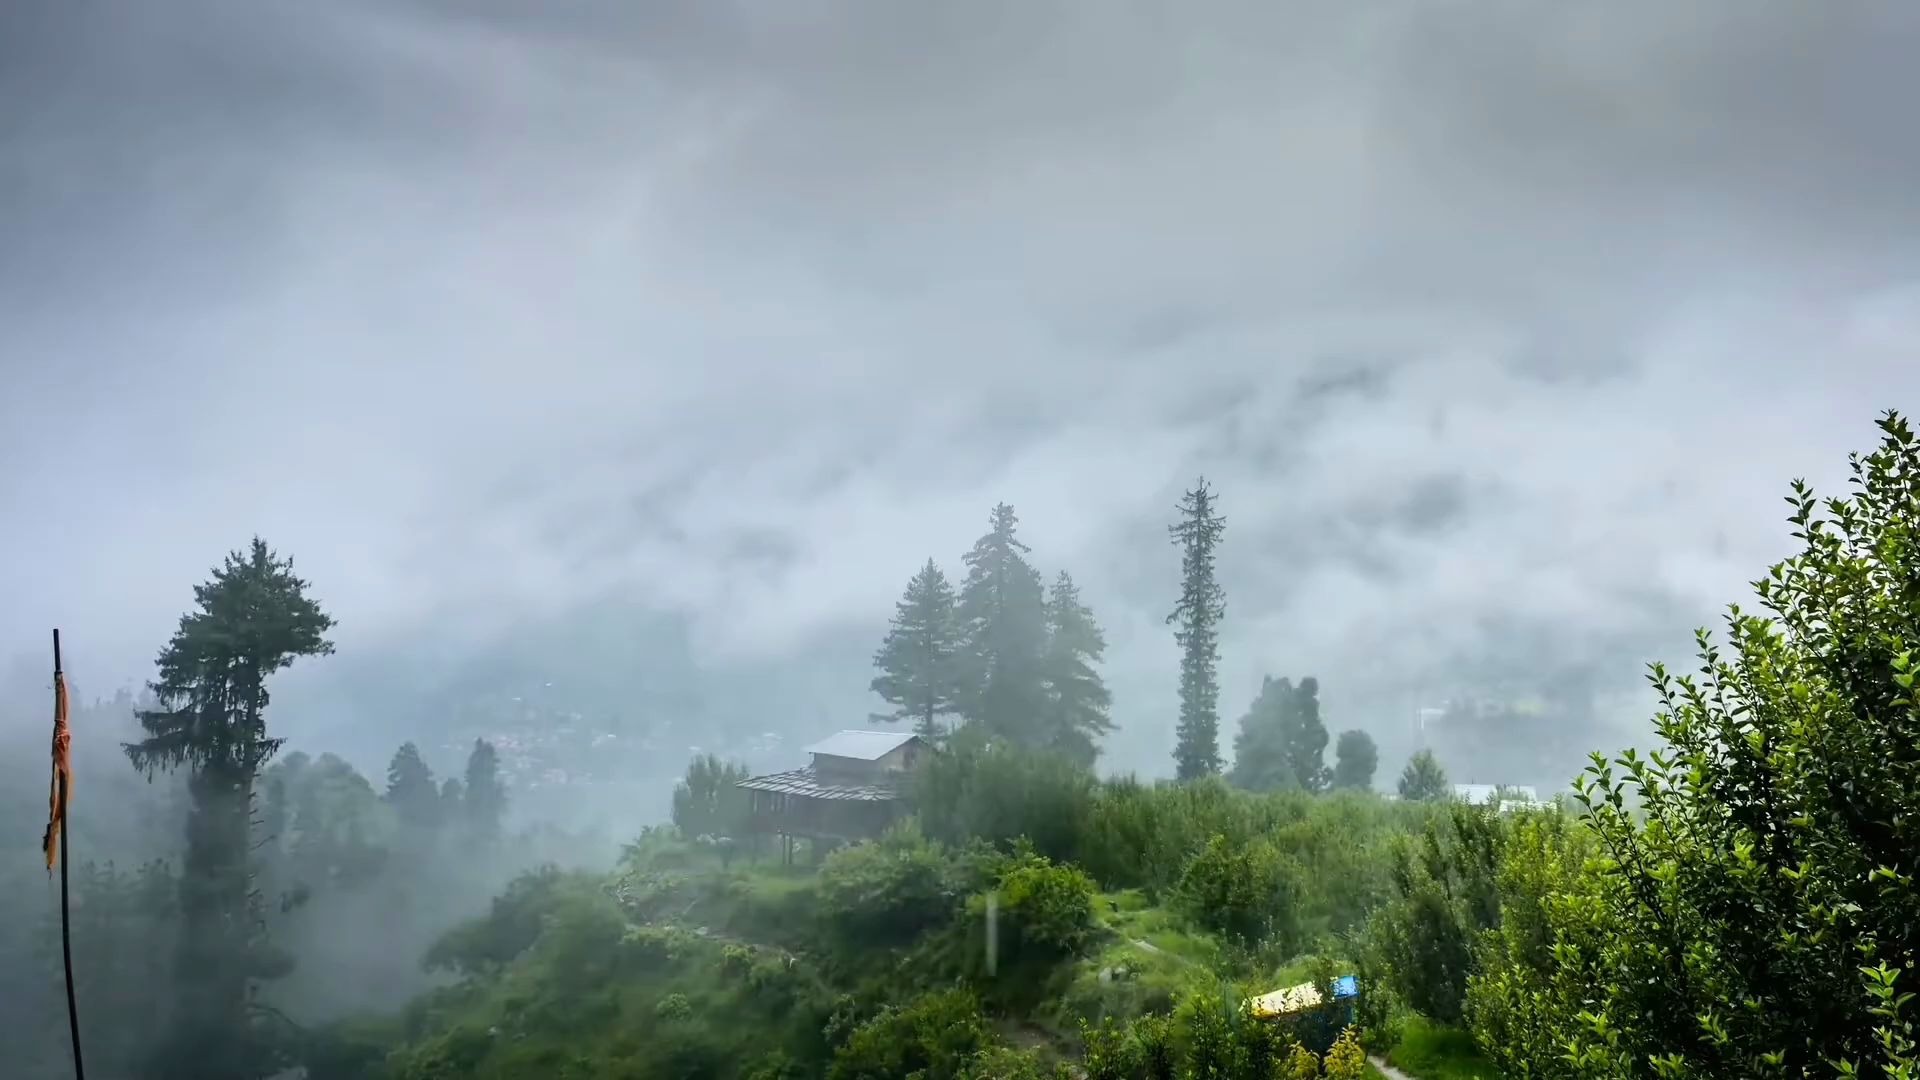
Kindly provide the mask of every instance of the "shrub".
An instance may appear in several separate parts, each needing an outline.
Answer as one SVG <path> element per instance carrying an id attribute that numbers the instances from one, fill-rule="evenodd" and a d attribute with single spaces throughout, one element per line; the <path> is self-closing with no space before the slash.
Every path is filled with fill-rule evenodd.
<path id="1" fill-rule="evenodd" d="M 1279 1074 L 1289 1080 L 1315 1080 L 1320 1074 L 1320 1062 L 1311 1051 L 1303 1046 L 1295 1044 L 1291 1049 Z"/>
<path id="2" fill-rule="evenodd" d="M 1124 1025 L 1109 1020 L 1096 1027 L 1082 1023 L 1081 1034 L 1084 1048 L 1083 1065 L 1088 1080 L 1174 1080 L 1176 1072 L 1170 1021 L 1163 1017 L 1145 1016 Z"/>
<path id="3" fill-rule="evenodd" d="M 895 1080 L 902 1077 L 919 1076 L 926 1080 L 958 1080 L 974 1057 L 990 1039 L 976 999 L 966 990 L 950 990 L 921 996 L 903 1007 L 887 1007 L 855 1029 L 834 1056 L 828 1080 Z"/>
<path id="4" fill-rule="evenodd" d="M 1324 1073 L 1327 1080 L 1364 1080 L 1367 1073 L 1367 1062 L 1365 1052 L 1354 1028 L 1350 1027 L 1344 1030 L 1324 1057 Z"/>
<path id="5" fill-rule="evenodd" d="M 1011 934 L 1018 945 L 1056 957 L 1074 952 L 1085 942 L 1093 926 L 1093 900 L 1096 889 L 1092 880 L 1076 866 L 1052 864 L 1037 855 L 1006 870 L 999 879 L 997 892 L 1002 934 Z"/>
<path id="6" fill-rule="evenodd" d="M 1662 750 L 1596 758 L 1576 790 L 1599 847 L 1591 876 L 1556 887 L 1541 906 L 1554 963 L 1543 974 L 1509 946 L 1507 962 L 1487 973 L 1486 1002 L 1511 1006 L 1498 1021 L 1528 1044 L 1558 1045 L 1562 1074 L 1610 1078 L 1658 1074 L 1710 1078 L 1840 1075 L 1911 1076 L 1920 1065 L 1912 1031 L 1911 998 L 1920 988 L 1920 898 L 1913 853 L 1920 848 L 1920 715 L 1913 692 L 1920 626 L 1920 447 L 1904 419 L 1889 413 L 1880 449 L 1852 462 L 1854 495 L 1821 503 L 1804 483 L 1793 484 L 1791 522 L 1802 549 L 1754 584 L 1766 617 L 1731 610 L 1727 620 L 1730 654 L 1701 631 L 1699 675 L 1677 677 L 1655 664 L 1650 677 L 1661 703 L 1655 722 Z M 1482 1043 L 1496 1057 L 1507 1051 L 1491 1038 L 1499 1028 L 1483 1018 Z"/>
<path id="7" fill-rule="evenodd" d="M 685 955 L 694 940 L 686 932 L 675 928 L 652 926 L 628 927 L 620 937 L 617 948 L 620 955 L 640 970 L 663 968 L 675 962 Z"/>
<path id="8" fill-rule="evenodd" d="M 1037 1053 L 1004 1046 L 993 1046 L 979 1052 L 967 1066 L 963 1074 L 964 1080 L 1071 1080 L 1074 1074 L 1064 1063 L 1049 1063 Z"/>
<path id="9" fill-rule="evenodd" d="M 430 946 L 421 964 L 427 970 L 450 970 L 470 976 L 496 970 L 515 959 L 536 941 L 544 927 L 546 917 L 554 908 L 564 886 L 593 888 L 593 882 L 578 875 L 566 875 L 550 864 L 515 878 L 500 896 L 493 899 L 488 915 L 468 921 L 443 935 Z"/>
<path id="10" fill-rule="evenodd" d="M 970 725 L 954 735 L 945 749 L 927 757 L 915 776 L 914 795 L 921 818 L 934 838 L 956 847 L 973 838 L 1003 847 L 1025 837 L 1039 853 L 1058 861 L 1074 860 L 1082 854 L 1085 828 L 1097 784 L 1090 770 L 1059 754 L 991 743 L 983 732 Z"/>
<path id="11" fill-rule="evenodd" d="M 951 867 L 942 850 L 911 827 L 897 827 L 875 842 L 858 844 L 836 852 L 823 862 L 818 881 L 822 915 L 846 942 L 898 946 L 951 919 L 958 902 L 948 883 Z"/>
<path id="12" fill-rule="evenodd" d="M 729 943 L 723 946 L 721 953 L 721 970 L 729 975 L 737 976 L 745 974 L 753 964 L 754 952 L 751 948 L 743 945 Z"/>
<path id="13" fill-rule="evenodd" d="M 1498 925 L 1500 906 L 1496 878 L 1501 840 L 1501 821 L 1491 808 L 1451 803 L 1438 812 L 1418 835 L 1393 845 L 1390 872 L 1395 899 L 1374 914 L 1368 932 L 1368 948 L 1377 969 L 1403 1001 L 1420 1013 L 1448 1025 L 1460 1022 L 1469 977 L 1474 970 L 1472 943 L 1481 932 Z"/>
<path id="14" fill-rule="evenodd" d="M 1198 924 L 1245 943 L 1256 943 L 1271 939 L 1287 945 L 1298 939 L 1296 871 L 1291 861 L 1263 842 L 1236 843 L 1216 834 L 1189 863 L 1179 885 L 1181 905 Z"/>

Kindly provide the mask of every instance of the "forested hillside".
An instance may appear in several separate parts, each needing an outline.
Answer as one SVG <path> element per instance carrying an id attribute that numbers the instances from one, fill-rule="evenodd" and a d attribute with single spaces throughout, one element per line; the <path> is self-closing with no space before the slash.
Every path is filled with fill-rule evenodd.
<path id="1" fill-rule="evenodd" d="M 750 829 L 742 766 L 709 754 L 694 758 L 656 826 L 597 861 L 593 838 L 509 833 L 498 751 L 482 739 L 440 774 L 412 742 L 394 752 L 382 786 L 331 755 L 273 754 L 262 674 L 326 652 L 329 621 L 289 562 L 258 542 L 220 567 L 165 652 L 151 693 L 82 712 L 89 724 L 132 710 L 127 754 L 162 778 L 142 818 L 85 840 L 129 853 L 192 820 L 178 858 L 74 867 L 78 983 L 95 1075 L 241 1078 L 299 1069 L 311 1080 L 682 1078 L 1353 1078 L 1384 1066 L 1418 1078 L 1911 1077 L 1920 1066 L 1909 1020 L 1920 923 L 1913 862 L 1920 717 L 1912 694 L 1920 621 L 1920 441 L 1890 413 L 1877 451 L 1853 460 L 1854 491 L 1825 501 L 1797 482 L 1788 501 L 1800 550 L 1756 579 L 1757 610 L 1732 609 L 1721 635 L 1702 631 L 1696 672 L 1650 669 L 1658 706 L 1646 749 L 1602 755 L 1557 803 L 1457 800 L 1438 758 L 1423 751 L 1376 786 L 1377 751 L 1361 731 L 1330 735 L 1312 676 L 1270 678 L 1222 747 L 1209 629 L 1227 611 L 1207 561 L 1223 534 L 1206 484 L 1191 491 L 1171 532 L 1184 569 L 1169 619 L 1183 648 L 1181 715 L 1166 749 L 1179 780 L 1100 779 L 1093 769 L 1108 720 L 1100 628 L 1065 571 L 1040 574 L 1002 504 L 952 584 L 935 561 L 913 574 L 874 660 L 873 690 L 934 749 L 909 775 L 910 816 L 869 842 L 803 844 L 793 866 Z M 59 1012 L 35 1006 L 16 1060 L 33 1077 L 64 1075 Z M 1331 1002 L 1335 978 L 1352 974 L 1356 1002 L 1266 1017 L 1249 999 L 1301 983 Z M 39 924 L 8 967 L 24 982 L 58 980 L 52 923 Z M 221 624 L 235 595 L 256 597 L 252 622 Z M 218 699 L 188 689 L 205 678 L 234 679 Z M 235 651 L 252 633 L 278 651 Z"/>

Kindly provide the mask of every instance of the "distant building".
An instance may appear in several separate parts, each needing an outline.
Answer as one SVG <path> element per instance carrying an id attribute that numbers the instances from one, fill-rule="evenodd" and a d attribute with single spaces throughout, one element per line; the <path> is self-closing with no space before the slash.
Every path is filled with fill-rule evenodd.
<path id="1" fill-rule="evenodd" d="M 822 842 L 847 842 L 877 836 L 905 813 L 905 779 L 929 747 L 922 737 L 909 733 L 845 729 L 807 748 L 811 763 L 803 768 L 751 778 L 736 785 L 751 794 L 749 832 L 782 838 L 784 860 L 791 863 L 795 838 L 805 838 L 817 849 Z"/>
<path id="2" fill-rule="evenodd" d="M 1497 802 L 1500 810 L 1544 807 L 1548 805 L 1539 798 L 1534 787 L 1526 785 L 1454 784 L 1452 788 L 1454 798 L 1475 805 L 1484 805 Z"/>

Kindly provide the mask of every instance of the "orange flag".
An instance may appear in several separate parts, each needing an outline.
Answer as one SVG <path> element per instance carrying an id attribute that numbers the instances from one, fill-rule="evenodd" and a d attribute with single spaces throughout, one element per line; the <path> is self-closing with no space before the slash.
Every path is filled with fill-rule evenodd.
<path id="1" fill-rule="evenodd" d="M 55 672 L 55 714 L 51 746 L 52 768 L 49 799 L 49 820 L 43 839 L 43 850 L 49 874 L 55 866 L 60 832 L 65 823 L 67 801 L 70 796 L 72 775 L 70 757 L 71 737 L 69 725 L 69 696 L 64 674 Z"/>

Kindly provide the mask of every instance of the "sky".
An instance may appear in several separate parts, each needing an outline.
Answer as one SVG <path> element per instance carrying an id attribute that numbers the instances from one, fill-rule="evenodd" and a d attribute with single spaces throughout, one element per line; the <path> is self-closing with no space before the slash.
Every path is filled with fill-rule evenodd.
<path id="1" fill-rule="evenodd" d="M 1181 491 L 1204 473 L 1228 516 L 1222 712 L 1236 716 L 1267 674 L 1319 674 L 1331 711 L 1376 726 L 1475 680 L 1593 678 L 1642 718 L 1641 664 L 1686 657 L 1690 637 L 1787 548 L 1781 496 L 1795 475 L 1836 489 L 1880 410 L 1912 407 L 1920 379 L 1920 141 L 1911 137 L 1920 9 L 1905 3 L 1144 2 L 794 3 L 453 0 L 15 0 L 0 10 L 0 567 L 0 663 L 35 663 L 50 625 L 67 630 L 76 671 L 102 690 L 138 680 L 219 555 L 261 533 L 315 583 L 345 653 L 409 641 L 481 641 L 610 597 L 685 617 L 697 657 L 741 671 L 800 663 L 824 636 L 876 634 L 906 578 L 931 555 L 953 572 L 996 500 L 1014 504 L 1042 571 L 1072 570 L 1104 624 L 1127 760 L 1160 761 L 1169 745 L 1178 658 L 1167 626 L 1179 565 L 1164 529 Z"/>

